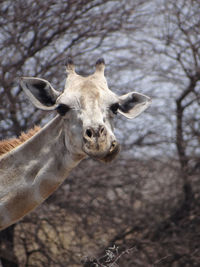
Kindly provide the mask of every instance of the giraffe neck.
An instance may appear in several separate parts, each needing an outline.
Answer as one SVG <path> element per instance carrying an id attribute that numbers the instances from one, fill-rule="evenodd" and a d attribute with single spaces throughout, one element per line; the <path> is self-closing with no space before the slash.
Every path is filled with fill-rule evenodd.
<path id="1" fill-rule="evenodd" d="M 83 159 L 68 151 L 64 141 L 64 136 L 62 118 L 58 116 L 49 123 L 31 138 L 21 145 L 11 151 L 0 158 L 0 230 L 1 230 L 17 221 L 40 204 L 53 192 L 54 192 L 67 176 L 72 169 Z"/>

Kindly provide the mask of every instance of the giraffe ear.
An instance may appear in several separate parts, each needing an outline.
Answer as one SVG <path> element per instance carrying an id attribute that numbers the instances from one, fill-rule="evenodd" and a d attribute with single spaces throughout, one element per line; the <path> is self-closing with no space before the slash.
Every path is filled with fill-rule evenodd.
<path id="1" fill-rule="evenodd" d="M 132 119 L 134 118 L 144 111 L 151 103 L 151 98 L 150 98 L 147 96 L 139 93 L 133 92 L 126 94 L 119 97 L 119 107 L 118 112 L 130 119 Z"/>
<path id="2" fill-rule="evenodd" d="M 31 77 L 22 77 L 20 81 L 20 84 L 22 88 L 33 104 L 38 108 L 44 110 L 52 110 L 56 109 L 57 105 L 56 106 L 56 101 L 58 97 L 61 93 L 57 91 L 53 88 L 49 82 L 43 79 Z"/>

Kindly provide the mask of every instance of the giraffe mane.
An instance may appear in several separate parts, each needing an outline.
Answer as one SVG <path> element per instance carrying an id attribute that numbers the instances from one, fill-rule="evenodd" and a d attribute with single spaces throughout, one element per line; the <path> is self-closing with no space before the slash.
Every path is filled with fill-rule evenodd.
<path id="1" fill-rule="evenodd" d="M 22 132 L 20 136 L 17 138 L 13 138 L 6 140 L 4 140 L 0 141 L 0 156 L 7 153 L 17 147 L 22 144 L 36 134 L 41 128 L 37 126 L 35 126 L 35 127 L 31 129 L 26 133 Z"/>

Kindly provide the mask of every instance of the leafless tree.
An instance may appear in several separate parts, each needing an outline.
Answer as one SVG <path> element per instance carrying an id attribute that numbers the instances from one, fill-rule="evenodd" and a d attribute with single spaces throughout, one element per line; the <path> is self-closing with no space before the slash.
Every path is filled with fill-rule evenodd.
<path id="1" fill-rule="evenodd" d="M 159 54 L 163 61 L 167 62 L 161 65 L 157 71 L 157 73 L 163 81 L 171 83 L 176 91 L 174 94 L 174 115 L 175 119 L 174 123 L 175 127 L 174 137 L 174 141 L 180 165 L 180 176 L 183 182 L 185 197 L 184 209 L 187 201 L 188 204 L 193 196 L 193 194 L 190 179 L 191 175 L 200 173 L 199 164 L 200 159 L 199 154 L 199 115 L 200 101 L 199 103 L 200 95 L 199 91 L 200 79 L 200 21 L 199 17 L 200 5 L 199 1 L 187 1 L 181 0 L 179 1 L 169 1 L 165 2 L 162 9 L 160 10 L 164 24 L 163 30 L 157 36 L 160 46 L 156 47 L 154 51 Z"/>

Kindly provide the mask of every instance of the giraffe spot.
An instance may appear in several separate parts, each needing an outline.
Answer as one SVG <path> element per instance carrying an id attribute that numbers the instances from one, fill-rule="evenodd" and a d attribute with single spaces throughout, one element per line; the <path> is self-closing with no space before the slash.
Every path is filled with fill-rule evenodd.
<path id="1" fill-rule="evenodd" d="M 46 179 L 42 180 L 39 186 L 39 193 L 42 198 L 45 199 L 50 195 L 57 189 L 60 184 L 60 183 L 53 181 L 49 179 Z"/>
<path id="2" fill-rule="evenodd" d="M 10 217 L 13 222 L 18 220 L 28 213 L 30 211 L 34 209 L 38 204 L 33 195 L 33 191 L 31 187 L 25 187 L 18 189 L 17 192 L 13 192 L 9 194 L 8 199 L 7 197 L 8 201 L 5 204 L 5 208 L 6 208 L 10 215 Z"/>

